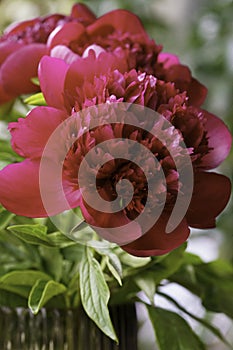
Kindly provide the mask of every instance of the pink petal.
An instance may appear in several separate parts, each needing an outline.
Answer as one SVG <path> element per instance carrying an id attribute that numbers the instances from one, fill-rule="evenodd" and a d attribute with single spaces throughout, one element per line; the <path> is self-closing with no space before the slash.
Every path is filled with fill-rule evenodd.
<path id="1" fill-rule="evenodd" d="M 59 124 L 66 118 L 66 114 L 59 110 L 53 108 L 47 107 L 36 107 L 29 113 L 25 119 L 21 119 L 17 122 L 13 122 L 9 124 L 9 128 L 11 132 L 12 138 L 12 146 L 16 152 L 20 155 L 24 157 L 36 158 L 42 155 L 44 148 L 50 136 Z"/>
<path id="2" fill-rule="evenodd" d="M 24 162 L 15 164 L 9 165 L 3 169 L 0 173 L 0 180 L 1 184 L 0 189 L 0 201 L 2 205 L 10 211 L 18 215 L 33 217 L 42 217 L 47 215 L 44 208 L 40 197 L 39 182 L 39 162 L 33 162 L 29 160 L 25 160 Z"/>
<path id="3" fill-rule="evenodd" d="M 168 215 L 164 213 L 150 230 L 140 238 L 133 242 L 121 247 L 129 253 L 136 256 L 144 257 L 149 256 L 153 256 L 165 254 L 178 247 L 187 240 L 190 232 L 187 223 L 184 218 L 179 225 L 175 230 L 168 234 L 165 231 L 168 220 Z"/>
<path id="4" fill-rule="evenodd" d="M 28 93 L 38 91 L 38 87 L 31 82 L 31 78 L 36 77 L 37 73 L 38 65 L 41 57 L 47 53 L 47 49 L 45 45 L 41 44 L 31 44 L 21 48 L 15 52 L 10 55 L 4 62 L 1 67 L 0 80 L 0 84 L 2 84 L 5 90 L 8 94 L 16 96 L 24 93 Z"/>
<path id="5" fill-rule="evenodd" d="M 100 35 L 105 36 L 110 33 L 114 31 L 118 31 L 122 33 L 141 34 L 148 38 L 148 37 L 139 18 L 132 13 L 125 10 L 118 9 L 110 12 L 104 15 L 99 18 L 91 25 L 87 27 L 87 32 L 90 36 L 95 35 Z"/>
<path id="6" fill-rule="evenodd" d="M 70 64 L 77 60 L 80 56 L 76 54 L 67 47 L 63 45 L 59 45 L 57 46 L 56 46 L 51 50 L 50 55 L 52 57 L 58 58 L 63 60 L 64 61 L 68 64 Z"/>
<path id="7" fill-rule="evenodd" d="M 38 74 L 40 82 L 41 89 L 49 106 L 55 107 L 57 108 L 64 109 L 63 90 L 64 86 L 64 82 L 69 65 L 61 59 L 45 56 L 42 59 L 39 66 Z"/>
<path id="8" fill-rule="evenodd" d="M 167 69 L 174 65 L 178 65 L 180 62 L 178 56 L 168 53 L 164 52 L 160 52 L 158 56 L 158 63 L 163 63 L 164 68 Z"/>
<path id="9" fill-rule="evenodd" d="M 25 46 L 25 44 L 11 41 L 2 41 L 4 42 L 0 42 L 0 66 L 6 60 L 8 56 L 15 52 L 20 48 L 24 46 Z"/>
<path id="10" fill-rule="evenodd" d="M 25 160 L 22 163 L 12 164 L 4 168 L 0 173 L 0 180 L 1 184 L 0 191 L 0 203 L 10 211 L 18 215 L 33 217 L 45 217 L 49 215 L 55 215 L 66 210 L 79 205 L 79 192 L 71 191 L 67 184 L 65 187 L 69 190 L 66 194 L 67 200 L 69 204 L 63 202 L 64 194 L 54 172 L 55 168 L 52 163 L 48 169 L 48 173 L 46 187 L 47 194 L 46 203 L 53 201 L 53 209 L 48 213 L 45 209 L 44 205 L 42 201 L 39 183 L 39 176 L 40 162 L 38 161 Z"/>
<path id="11" fill-rule="evenodd" d="M 231 185 L 230 180 L 226 177 L 222 175 L 215 173 L 211 173 L 202 172 L 195 174 L 194 179 L 195 180 L 193 194 L 191 202 L 186 216 L 188 223 L 191 227 L 200 228 L 211 228 L 215 227 L 215 218 L 222 212 L 229 200 L 230 195 L 231 191 Z"/>
<path id="12" fill-rule="evenodd" d="M 93 55 L 89 54 L 89 56 L 85 58 L 81 58 L 71 64 L 67 72 L 67 73 L 64 85 L 64 90 L 69 92 L 71 98 L 77 94 L 76 86 L 81 87 L 85 80 L 89 81 L 93 80 L 95 76 L 106 75 L 109 71 L 113 71 L 116 69 L 124 73 L 127 69 L 127 64 L 124 58 L 116 56 L 112 53 L 102 52 L 96 57 L 94 51 L 89 52 L 94 54 Z"/>
<path id="13" fill-rule="evenodd" d="M 201 167 L 205 169 L 211 169 L 215 168 L 222 163 L 224 159 L 228 156 L 231 148 L 232 138 L 231 134 L 227 127 L 221 119 L 214 115 L 204 110 L 204 114 L 206 119 L 205 130 L 207 131 L 208 145 L 211 149 L 208 154 L 203 157 L 202 160 Z"/>
<path id="14" fill-rule="evenodd" d="M 47 45 L 49 48 L 53 48 L 54 46 L 61 45 L 69 46 L 70 42 L 78 40 L 79 37 L 84 33 L 85 33 L 85 28 L 81 23 L 71 22 L 63 25 L 64 26 L 59 26 L 54 29 L 50 35 L 47 41 Z"/>

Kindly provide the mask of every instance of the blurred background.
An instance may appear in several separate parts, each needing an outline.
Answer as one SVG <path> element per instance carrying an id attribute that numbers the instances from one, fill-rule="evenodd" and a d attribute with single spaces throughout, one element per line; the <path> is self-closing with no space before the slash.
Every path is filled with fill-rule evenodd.
<path id="1" fill-rule="evenodd" d="M 125 8 L 135 13 L 139 16 L 150 35 L 158 44 L 163 44 L 164 50 L 171 52 L 179 56 L 182 63 L 190 67 L 195 77 L 208 87 L 209 91 L 204 107 L 224 120 L 232 132 L 233 130 L 233 0 L 136 0 L 132 1 L 114 0 L 99 0 L 97 1 L 81 1 L 89 6 L 98 15 L 117 8 Z M 197 254 L 205 261 L 210 261 L 220 257 L 233 262 L 233 202 L 232 200 L 219 218 L 217 228 L 210 231 L 194 231 L 189 242 L 188 250 Z M 69 14 L 71 7 L 75 2 L 71 0 L 10 0 L 0 0 L 0 29 L 2 33 L 4 28 L 13 22 L 23 20 L 50 13 L 58 12 Z M 156 349 L 153 335 L 144 310 L 140 307 L 138 313 L 140 324 L 139 340 L 141 349 L 148 350 Z M 170 285 L 168 292 L 183 305 L 191 310 L 195 309 L 201 317 L 204 311 L 198 299 L 188 294 L 179 285 Z M 233 330 L 232 325 L 227 317 L 222 315 L 214 316 L 209 314 L 205 316 L 212 320 L 222 331 L 226 336 Z M 209 345 L 208 350 L 222 350 L 226 348 L 201 328 L 198 331 Z M 218 171 L 222 172 L 233 179 L 233 151 Z M 158 304 L 163 303 L 157 296 L 154 301 Z M 173 309 L 169 304 L 161 306 Z M 193 327 L 198 326 L 192 323 Z"/>

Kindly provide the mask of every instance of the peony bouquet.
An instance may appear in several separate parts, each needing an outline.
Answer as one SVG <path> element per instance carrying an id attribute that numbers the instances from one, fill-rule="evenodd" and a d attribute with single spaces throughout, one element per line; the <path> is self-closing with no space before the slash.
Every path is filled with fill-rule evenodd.
<path id="1" fill-rule="evenodd" d="M 201 107 L 207 95 L 207 88 L 193 77 L 188 67 L 180 63 L 178 56 L 163 51 L 162 47 L 149 37 L 139 19 L 133 13 L 118 9 L 97 18 L 84 4 L 74 4 L 70 15 L 55 14 L 22 22 L 6 29 L 0 39 L 0 87 L 1 119 L 7 121 L 11 137 L 11 147 L 6 136 L 0 141 L 5 157 L 0 175 L 1 230 L 0 243 L 3 254 L 0 282 L 0 304 L 12 307 L 28 307 L 36 314 L 42 307 L 75 308 L 81 304 L 87 314 L 108 337 L 117 340 L 108 311 L 108 304 L 135 303 L 138 299 L 146 304 L 161 350 L 170 348 L 169 341 L 163 331 L 166 322 L 175 322 L 186 331 L 183 349 L 204 349 L 204 346 L 182 317 L 173 312 L 153 306 L 155 292 L 175 303 L 172 297 L 162 292 L 164 281 L 177 282 L 201 298 L 207 310 L 225 313 L 232 316 L 228 308 L 219 304 L 219 298 L 230 298 L 231 293 L 223 292 L 223 284 L 215 285 L 215 279 L 230 275 L 230 271 L 225 265 L 225 275 L 216 263 L 203 263 L 200 258 L 184 251 L 191 228 L 210 229 L 215 227 L 215 219 L 223 211 L 230 197 L 231 185 L 228 177 L 213 171 L 228 155 L 231 145 L 231 134 L 222 120 Z M 223 340 L 221 333 L 206 321 L 192 315 Z M 207 301 L 211 288 L 216 288 L 216 303 Z M 26 116 L 19 107 L 20 102 L 28 111 Z M 140 297 L 140 290 L 146 294 L 146 300 Z"/>

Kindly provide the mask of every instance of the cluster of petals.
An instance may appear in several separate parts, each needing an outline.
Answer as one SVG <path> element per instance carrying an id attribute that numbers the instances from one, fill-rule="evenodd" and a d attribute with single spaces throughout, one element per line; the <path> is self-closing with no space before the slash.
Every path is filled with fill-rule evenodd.
<path id="1" fill-rule="evenodd" d="M 78 25 L 82 26 L 86 26 L 93 22 L 96 17 L 85 5 L 77 4 L 73 6 L 70 16 L 66 16 L 59 14 L 55 14 L 44 17 L 39 17 L 12 25 L 8 27 L 0 38 L 0 104 L 3 104 L 22 94 L 32 93 L 38 91 L 38 86 L 34 84 L 32 78 L 37 77 L 38 64 L 41 58 L 45 55 L 50 54 L 51 50 L 49 43 L 52 33 L 65 25 L 73 22 Z"/>
<path id="2" fill-rule="evenodd" d="M 229 200 L 231 184 L 226 176 L 208 171 L 215 168 L 228 156 L 231 145 L 231 134 L 221 119 L 201 108 L 207 90 L 192 77 L 188 68 L 180 64 L 177 57 L 169 54 L 161 53 L 161 47 L 150 40 L 137 17 L 127 11 L 117 10 L 96 19 L 86 9 L 90 21 L 67 21 L 53 31 L 48 38 L 49 53 L 39 61 L 39 83 L 48 106 L 36 107 L 29 112 L 25 119 L 10 123 L 9 127 L 12 137 L 12 148 L 26 160 L 19 163 L 9 165 L 0 172 L 0 202 L 9 210 L 17 214 L 32 217 L 44 217 L 49 216 L 41 197 L 39 174 L 41 161 L 46 144 L 56 129 L 61 125 L 65 125 L 65 129 L 60 134 L 53 150 L 46 160 L 48 165 L 52 169 L 54 163 L 63 161 L 64 148 L 66 155 L 62 170 L 63 190 L 70 208 L 80 206 L 86 222 L 96 227 L 108 229 L 122 226 L 132 221 L 142 212 L 148 197 L 147 181 L 142 171 L 133 163 L 124 159 L 124 153 L 119 143 L 119 157 L 115 159 L 109 158 L 108 152 L 97 155 L 90 166 L 95 174 L 98 193 L 107 201 L 112 201 L 117 197 L 116 187 L 119 180 L 126 179 L 133 183 L 134 189 L 132 201 L 115 213 L 104 213 L 90 206 L 82 196 L 78 179 L 79 168 L 82 161 L 92 148 L 105 141 L 121 138 L 135 141 L 139 144 L 147 147 L 151 154 L 148 160 L 148 165 L 154 157 L 158 159 L 166 178 L 166 189 L 155 182 L 151 198 L 152 207 L 160 204 L 161 197 L 166 190 L 166 202 L 161 216 L 146 233 L 133 239 L 129 231 L 129 242 L 121 241 L 122 248 L 133 255 L 144 256 L 165 254 L 182 244 L 188 238 L 190 231 L 189 227 L 200 228 L 215 228 L 215 219 L 222 211 Z M 178 191 L 185 190 L 179 182 L 179 175 L 171 155 L 160 141 L 149 132 L 123 123 L 98 126 L 77 138 L 81 129 L 90 127 L 90 120 L 79 117 L 79 112 L 91 107 L 120 102 L 144 106 L 162 115 L 172 126 L 169 130 L 173 137 L 184 141 L 189 151 L 193 168 L 194 186 L 191 201 L 188 209 L 180 223 L 171 233 L 167 234 L 165 229 L 175 203 Z M 68 209 L 60 199 L 62 195 L 55 174 L 51 173 L 47 185 L 48 195 L 52 193 L 54 205 L 51 216 Z M 104 158 L 109 159 L 99 171 L 95 166 Z M 174 146 L 178 157 L 183 157 L 177 142 Z M 137 154 L 138 159 L 142 158 L 143 154 Z M 70 142 L 75 135 L 75 142 Z"/>
<path id="3" fill-rule="evenodd" d="M 181 91 L 187 91 L 190 104 L 201 105 L 205 98 L 207 91 L 205 87 L 193 78 L 188 67 L 181 64 L 177 56 L 167 53 L 161 52 L 162 47 L 150 39 L 137 16 L 125 10 L 118 10 L 112 11 L 98 18 L 83 4 L 74 4 L 70 16 L 57 14 L 22 22 L 8 28 L 0 39 L 0 105 L 22 94 L 32 93 L 38 90 L 38 86 L 31 80 L 37 76 L 38 63 L 44 55 L 61 58 L 70 64 L 79 58 L 88 55 L 89 48 L 92 44 L 100 49 L 118 55 L 119 47 L 124 52 L 129 70 L 134 68 L 143 72 L 154 75 L 162 80 L 175 82 L 177 88 Z"/>

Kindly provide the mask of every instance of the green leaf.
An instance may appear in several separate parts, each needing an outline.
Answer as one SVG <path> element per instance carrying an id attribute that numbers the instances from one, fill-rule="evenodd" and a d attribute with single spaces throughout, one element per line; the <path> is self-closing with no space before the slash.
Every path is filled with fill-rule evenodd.
<path id="1" fill-rule="evenodd" d="M 152 323 L 159 347 L 160 350 L 205 350 L 204 345 L 198 337 L 193 331 L 187 322 L 180 316 L 178 314 L 171 311 L 160 308 L 147 305 L 149 316 Z"/>
<path id="2" fill-rule="evenodd" d="M 10 231 L 20 239 L 27 243 L 31 244 L 40 245 L 50 246 L 52 245 L 50 242 L 48 237 L 46 233 L 47 231 L 47 227 L 43 225 L 35 224 L 37 225 L 19 225 L 9 226 L 7 229 Z"/>
<path id="3" fill-rule="evenodd" d="M 81 260 L 82 260 L 85 248 L 85 246 L 80 244 L 76 244 L 74 245 L 73 245 L 63 248 L 62 251 L 64 258 L 70 261 L 75 262 L 81 262 Z"/>
<path id="4" fill-rule="evenodd" d="M 138 301 L 138 299 L 137 295 L 140 291 L 140 289 L 134 282 L 132 278 L 129 278 L 125 279 L 123 284 L 121 288 L 117 288 L 112 290 L 111 293 L 111 297 L 110 301 L 111 305 L 117 305 L 125 303 L 130 303 Z"/>
<path id="5" fill-rule="evenodd" d="M 233 305 L 232 301 L 233 289 L 233 267 L 227 262 L 221 260 L 217 260 L 210 263 L 204 263 L 193 265 L 182 265 L 180 269 L 173 275 L 169 277 L 170 280 L 180 284 L 201 298 L 202 302 L 206 309 L 215 312 L 222 312 L 232 318 L 233 318 Z"/>
<path id="6" fill-rule="evenodd" d="M 225 337 L 221 334 L 220 330 L 211 324 L 205 319 L 199 317 L 190 312 L 185 308 L 183 307 L 175 300 L 170 296 L 166 294 L 161 292 L 158 292 L 156 293 L 162 296 L 171 302 L 178 308 L 192 318 L 201 324 L 214 334 L 217 337 L 228 346 L 230 346 L 230 344 L 226 341 Z"/>
<path id="7" fill-rule="evenodd" d="M 168 254 L 163 256 L 159 259 L 155 258 L 153 258 L 155 264 L 151 266 L 150 271 L 152 271 L 153 275 L 154 283 L 157 284 L 171 275 L 176 271 L 178 270 L 181 265 L 184 258 L 184 252 L 186 248 L 186 244 L 183 244 L 178 248 L 174 250 Z M 152 277 L 152 275 L 149 276 Z"/>
<path id="8" fill-rule="evenodd" d="M 97 260 L 91 255 L 90 249 L 86 248 L 86 252 L 80 265 L 80 290 L 81 300 L 84 308 L 87 314 L 97 325 L 106 335 L 117 342 L 118 341 L 111 321 L 107 304 L 109 300 L 110 292 L 104 277 L 103 273 L 99 264 Z"/>
<path id="9" fill-rule="evenodd" d="M 95 250 L 96 252 L 104 257 L 104 260 L 109 270 L 113 276 L 118 282 L 120 285 L 121 287 L 122 285 L 122 280 L 121 282 L 122 274 L 122 267 L 121 262 L 119 258 L 111 249 L 107 248 L 95 248 Z"/>
<path id="10" fill-rule="evenodd" d="M 28 305 L 31 310 L 34 314 L 37 314 L 42 307 L 51 299 L 55 296 L 62 294 L 66 292 L 66 287 L 62 284 L 56 282 L 52 280 L 48 281 L 40 280 L 38 280 L 34 285 L 31 290 L 28 301 Z"/>
<path id="11" fill-rule="evenodd" d="M 38 77 L 34 77 L 32 78 L 31 79 L 32 83 L 38 86 L 40 86 L 40 82 Z"/>
<path id="12" fill-rule="evenodd" d="M 9 292 L 14 293 L 18 295 L 27 299 L 30 292 L 30 287 L 28 286 L 12 285 L 4 284 L 0 284 L 0 288 L 1 292 L 0 292 L 1 294 L 3 290 Z"/>
<path id="13" fill-rule="evenodd" d="M 15 215 L 15 214 L 8 212 L 10 211 L 4 210 L 0 212 L 0 230 L 2 230 L 8 225 L 11 220 Z"/>
<path id="14" fill-rule="evenodd" d="M 10 101 L 6 103 L 1 105 L 0 108 L 0 119 L 2 120 L 6 120 L 8 115 L 10 112 L 14 104 L 14 101 Z"/>
<path id="15" fill-rule="evenodd" d="M 43 264 L 44 262 L 45 269 L 56 281 L 60 281 L 60 280 L 62 276 L 62 270 L 63 258 L 58 248 L 53 248 L 41 246 L 39 249 L 40 254 L 43 259 Z"/>
<path id="16" fill-rule="evenodd" d="M 31 286 L 32 287 L 36 281 L 43 278 L 45 280 L 49 280 L 51 277 L 44 273 L 39 271 L 27 270 L 21 270 L 19 271 L 13 271 L 1 276 L 0 281 L 0 289 L 5 291 L 14 292 L 14 293 L 26 298 L 28 297 L 30 290 Z"/>
<path id="17" fill-rule="evenodd" d="M 196 275 L 198 282 L 198 284 L 202 286 L 202 293 L 201 297 L 204 305 L 208 310 L 215 312 L 222 312 L 229 316 L 229 317 L 233 318 L 233 305 L 232 301 L 233 289 L 233 279 L 232 266 L 222 261 L 216 261 L 214 262 L 200 265 L 196 270 Z"/>
<path id="18" fill-rule="evenodd" d="M 1 290 L 0 295 L 0 305 L 14 308 L 17 307 L 27 307 L 27 302 L 25 298 L 17 294 L 8 292 L 9 291 Z"/>
<path id="19" fill-rule="evenodd" d="M 31 286 L 39 279 L 47 280 L 51 279 L 51 277 L 43 272 L 34 270 L 23 270 L 19 271 L 13 271 L 5 275 L 0 278 L 0 284 L 18 285 L 22 285 Z"/>
<path id="20" fill-rule="evenodd" d="M 152 304 L 154 304 L 154 296 L 156 292 L 156 287 L 155 278 L 156 270 L 155 272 L 151 271 L 146 271 L 142 274 L 143 275 L 139 274 L 135 277 L 134 281 L 139 288 L 143 291 L 144 291 L 146 295 L 149 299 Z"/>
<path id="21" fill-rule="evenodd" d="M 54 232 L 49 234 L 48 233 L 47 238 L 48 238 L 50 243 L 55 247 L 63 248 L 74 245 L 77 243 L 75 242 L 69 238 L 64 234 L 60 232 Z"/>
<path id="22" fill-rule="evenodd" d="M 24 103 L 31 105 L 40 106 L 46 106 L 47 104 L 44 97 L 42 92 L 40 92 L 38 93 L 33 95 L 29 97 L 24 100 Z"/>
<path id="23" fill-rule="evenodd" d="M 148 264 L 151 260 L 151 258 L 150 257 L 146 258 L 137 257 L 129 254 L 123 251 L 122 251 L 120 255 L 120 259 L 122 263 L 128 266 L 135 268 L 135 269 L 138 268 L 142 267 Z"/>
<path id="24" fill-rule="evenodd" d="M 115 279 L 116 279 L 120 286 L 122 286 L 121 275 L 120 275 L 118 270 L 114 267 L 110 261 L 109 256 L 104 257 L 106 258 L 106 264 L 109 270 Z"/>

